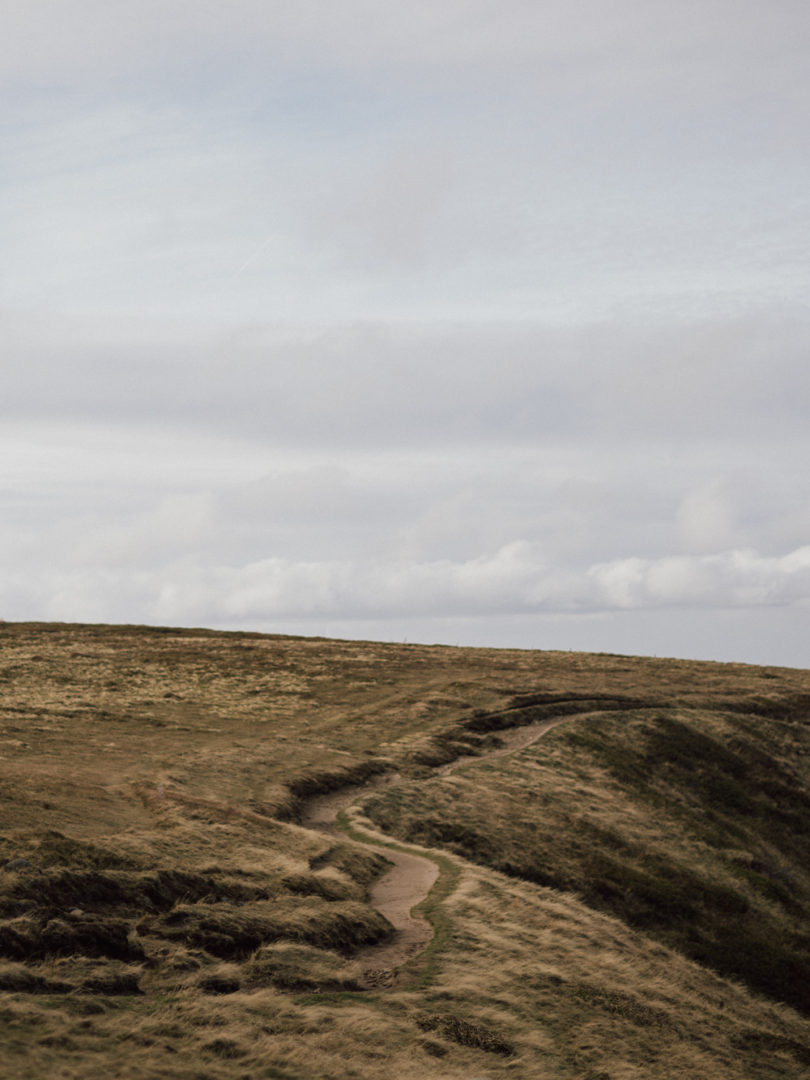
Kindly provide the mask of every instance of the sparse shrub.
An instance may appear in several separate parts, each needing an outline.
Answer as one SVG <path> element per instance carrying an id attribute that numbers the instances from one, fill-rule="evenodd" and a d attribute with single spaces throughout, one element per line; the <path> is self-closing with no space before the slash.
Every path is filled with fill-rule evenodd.
<path id="1" fill-rule="evenodd" d="M 483 1025 L 472 1023 L 452 1014 L 424 1013 L 416 1017 L 416 1024 L 424 1031 L 433 1031 L 461 1045 L 505 1056 L 514 1055 L 514 1046 Z"/>
<path id="2" fill-rule="evenodd" d="M 622 1017 L 639 1026 L 653 1026 L 663 1028 L 673 1028 L 673 1021 L 667 1012 L 644 1003 L 634 996 L 629 994 L 597 987 L 582 983 L 575 988 L 575 996 L 582 1001 L 614 1015 Z"/>

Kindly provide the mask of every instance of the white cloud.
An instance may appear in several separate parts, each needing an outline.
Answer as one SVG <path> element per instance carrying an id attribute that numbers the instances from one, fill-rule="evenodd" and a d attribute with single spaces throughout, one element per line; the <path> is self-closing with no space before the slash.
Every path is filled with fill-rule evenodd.
<path id="1" fill-rule="evenodd" d="M 782 557 L 765 557 L 752 550 L 738 550 L 703 556 L 675 556 L 655 560 L 632 558 L 594 566 L 587 573 L 595 587 L 594 598 L 596 605 L 608 608 L 634 608 L 680 606 L 745 607 L 775 604 L 790 604 L 810 601 L 810 547 L 804 546 Z"/>
<path id="2" fill-rule="evenodd" d="M 549 566 L 538 546 L 519 540 L 491 554 L 462 562 L 403 563 L 375 561 L 298 561 L 288 558 L 271 558 L 241 566 L 202 566 L 186 560 L 147 574 L 98 569 L 49 574 L 29 590 L 28 604 L 47 594 L 46 618 L 71 618 L 77 606 L 100 619 L 113 619 L 120 592 L 135 601 L 135 616 L 145 621 L 251 625 L 294 619 L 397 619 L 432 616 L 440 618 L 539 613 L 589 613 L 652 609 L 736 608 L 744 611 L 765 606 L 789 606 L 810 603 L 810 546 L 779 557 L 764 557 L 753 551 L 731 551 L 709 556 L 673 556 L 654 560 L 634 558 L 599 564 L 575 573 Z M 20 603 L 20 583 L 11 582 L 0 601 L 13 608 Z"/>

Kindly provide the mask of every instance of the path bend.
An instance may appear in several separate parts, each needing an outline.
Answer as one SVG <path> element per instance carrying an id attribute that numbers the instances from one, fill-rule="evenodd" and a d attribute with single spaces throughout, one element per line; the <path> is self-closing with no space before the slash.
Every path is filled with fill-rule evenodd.
<path id="1" fill-rule="evenodd" d="M 386 943 L 361 950 L 356 956 L 363 969 L 363 984 L 366 988 L 395 985 L 396 970 L 424 950 L 433 936 L 433 926 L 421 915 L 412 910 L 426 899 L 439 875 L 439 864 L 428 854 L 422 855 L 411 849 L 405 850 L 387 837 L 363 824 L 361 834 L 355 829 L 350 840 L 362 843 L 385 857 L 393 865 L 371 888 L 370 904 L 395 927 L 395 935 Z M 303 827 L 346 839 L 338 824 L 338 816 L 369 794 L 392 787 L 404 782 L 398 773 L 375 777 L 362 784 L 348 786 L 321 796 L 312 797 L 305 803 L 300 822 Z M 515 753 L 531 745 L 558 724 L 593 714 L 589 713 L 574 714 L 498 731 L 503 745 L 480 754 L 463 756 L 435 770 L 435 775 L 446 776 L 463 766 Z"/>

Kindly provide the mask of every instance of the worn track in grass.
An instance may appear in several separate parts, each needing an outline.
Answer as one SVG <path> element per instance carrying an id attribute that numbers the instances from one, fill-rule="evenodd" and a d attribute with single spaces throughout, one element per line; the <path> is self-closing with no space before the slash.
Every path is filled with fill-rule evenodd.
<path id="1" fill-rule="evenodd" d="M 363 968 L 363 981 L 367 987 L 394 985 L 396 970 L 424 950 L 433 936 L 433 928 L 427 919 L 412 911 L 427 898 L 439 875 L 439 864 L 426 850 L 424 854 L 392 844 L 383 834 L 364 825 L 362 831 L 352 828 L 351 839 L 365 844 L 384 856 L 393 866 L 372 886 L 370 902 L 394 926 L 396 934 L 390 942 L 362 950 L 357 957 Z M 373 792 L 395 786 L 404 779 L 397 773 L 391 773 L 308 800 L 302 809 L 301 825 L 336 837 L 340 832 L 339 815 Z M 499 731 L 501 746 L 478 754 L 462 756 L 434 770 L 435 775 L 446 776 L 463 766 L 515 753 L 531 745 L 552 728 L 563 722 L 597 714 L 590 712 L 564 716 Z"/>

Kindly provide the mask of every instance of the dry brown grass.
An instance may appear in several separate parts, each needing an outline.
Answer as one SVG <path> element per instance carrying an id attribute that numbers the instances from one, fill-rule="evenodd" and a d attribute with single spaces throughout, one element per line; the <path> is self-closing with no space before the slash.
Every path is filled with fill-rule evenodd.
<path id="1" fill-rule="evenodd" d="M 645 796 L 620 767 L 653 750 L 649 706 L 677 712 L 725 747 L 743 735 L 804 785 L 808 672 L 621 657 L 327 641 L 189 630 L 13 624 L 0 627 L 0 987 L 4 1077 L 260 1080 L 518 1077 L 596 1080 L 800 1077 L 810 1068 L 810 1024 L 806 1018 L 685 956 L 679 942 L 596 906 L 583 870 L 588 851 L 610 851 L 611 835 L 651 859 L 667 857 L 705 879 L 745 893 L 768 914 L 781 910 L 778 896 L 764 896 L 754 863 L 784 872 L 788 854 L 762 832 L 769 860 L 737 833 L 723 850 L 684 824 L 701 794 L 674 775 Z M 433 821 L 428 839 L 458 853 L 431 910 L 438 930 L 434 943 L 395 990 L 360 991 L 353 950 L 387 931 L 364 899 L 383 862 L 369 850 L 298 827 L 295 814 L 307 792 L 393 766 L 411 780 L 378 796 L 368 811 L 405 835 Z M 503 727 L 542 712 L 590 711 L 518 755 L 468 764 L 454 776 L 437 777 L 433 767 L 462 753 L 484 751 Z M 539 871 L 534 881 L 496 862 L 529 852 Z M 467 844 L 471 834 L 490 843 L 485 854 Z"/>
<path id="2" fill-rule="evenodd" d="M 787 720 L 711 709 L 708 704 L 696 709 L 644 709 L 588 715 L 564 725 L 516 757 L 469 765 L 454 776 L 404 785 L 366 801 L 368 811 L 377 823 L 407 840 L 443 846 L 508 875 L 579 894 L 592 908 L 616 914 L 626 923 L 726 975 L 742 980 L 752 989 L 810 1013 L 810 941 L 805 933 L 810 909 L 810 768 L 810 729 L 802 718 Z"/>

